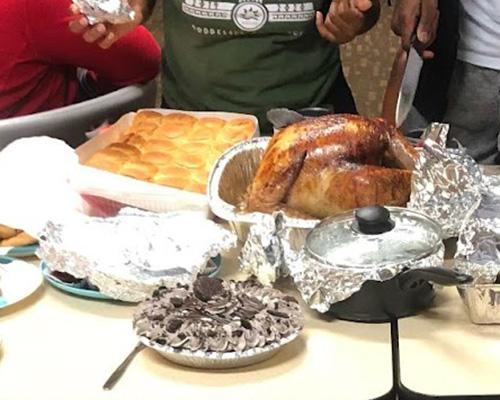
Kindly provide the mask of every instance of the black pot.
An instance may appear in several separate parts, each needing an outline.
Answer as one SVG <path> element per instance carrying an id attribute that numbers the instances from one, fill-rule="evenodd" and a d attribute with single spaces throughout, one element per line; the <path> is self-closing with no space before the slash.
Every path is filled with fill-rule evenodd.
<path id="1" fill-rule="evenodd" d="M 449 269 L 436 267 L 436 268 L 413 269 L 404 271 L 387 281 L 365 281 L 360 290 L 345 300 L 333 304 L 330 309 L 330 313 L 338 319 L 360 322 L 368 322 L 372 323 L 387 322 L 394 319 L 412 316 L 430 307 L 435 295 L 432 283 L 444 286 L 455 286 L 469 283 L 473 280 L 471 276 L 457 273 Z"/>
<path id="2" fill-rule="evenodd" d="M 368 266 L 376 259 L 374 268 L 384 268 L 379 265 L 390 265 L 401 263 L 406 266 L 419 265 L 424 261 L 431 262 L 430 256 L 434 257 L 442 247 L 440 227 L 425 216 L 406 209 L 390 207 L 372 206 L 356 210 L 354 214 L 326 219 L 310 232 L 306 241 L 309 254 L 321 262 L 326 262 L 334 267 L 351 265 L 346 271 L 360 266 L 344 264 L 342 260 L 365 260 Z M 360 289 L 345 300 L 332 304 L 329 310 L 336 318 L 361 322 L 384 322 L 413 315 L 429 307 L 435 295 L 433 283 L 445 286 L 456 286 L 472 282 L 472 276 L 457 273 L 451 269 L 436 267 L 434 268 L 407 268 L 389 279 L 380 281 L 370 280 L 364 282 Z M 333 259 L 325 259 L 324 254 L 336 244 L 341 247 L 345 242 L 353 244 L 352 249 L 340 251 L 340 259 L 333 254 Z M 365 254 L 360 259 L 358 255 L 350 256 L 358 251 Z M 398 231 L 409 236 L 401 240 Z M 363 243 L 368 246 L 366 252 L 364 246 L 357 243 Z M 399 243 L 399 247 L 395 248 L 395 240 Z M 330 238 L 334 239 L 333 245 L 329 243 Z M 413 249 L 418 249 L 417 254 L 413 254 Z M 411 231 L 412 226 L 419 227 Z"/>

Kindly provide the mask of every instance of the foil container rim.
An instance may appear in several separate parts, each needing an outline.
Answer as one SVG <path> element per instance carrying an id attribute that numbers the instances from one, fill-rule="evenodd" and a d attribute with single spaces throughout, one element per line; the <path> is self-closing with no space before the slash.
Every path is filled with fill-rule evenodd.
<path id="1" fill-rule="evenodd" d="M 263 218 L 267 218 L 270 214 L 259 212 L 243 212 L 238 210 L 236 206 L 228 203 L 221 198 L 219 194 L 219 188 L 223 173 L 228 165 L 235 156 L 246 151 L 250 147 L 265 150 L 271 138 L 269 137 L 259 137 L 238 143 L 223 153 L 216 162 L 211 171 L 208 180 L 207 191 L 208 203 L 210 208 L 215 215 L 227 221 L 253 224 L 261 222 Z M 311 229 L 321 221 L 318 219 L 303 219 L 286 216 L 286 225 L 291 228 Z"/>
<path id="2" fill-rule="evenodd" d="M 241 352 L 220 352 L 212 351 L 208 352 L 200 350 L 194 351 L 183 349 L 177 349 L 171 346 L 165 345 L 161 345 L 140 334 L 136 333 L 141 343 L 154 350 L 161 353 L 180 355 L 194 359 L 205 360 L 238 360 L 250 358 L 276 350 L 293 341 L 299 337 L 302 329 L 298 329 L 297 331 L 287 336 L 282 338 L 278 341 L 262 347 L 257 347 L 245 350 Z"/>

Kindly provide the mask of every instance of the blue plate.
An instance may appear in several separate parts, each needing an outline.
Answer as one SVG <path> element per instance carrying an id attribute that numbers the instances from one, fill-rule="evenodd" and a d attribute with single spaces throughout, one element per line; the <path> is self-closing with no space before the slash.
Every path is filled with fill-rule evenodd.
<path id="1" fill-rule="evenodd" d="M 116 300 L 96 290 L 86 289 L 81 288 L 76 284 L 67 283 L 62 281 L 50 274 L 49 268 L 45 262 L 41 260 L 40 267 L 43 275 L 48 282 L 55 287 L 63 291 L 77 296 L 101 300 Z M 215 277 L 219 272 L 221 268 L 221 256 L 212 257 L 211 261 L 207 265 L 207 274 L 211 277 Z"/>
<path id="2" fill-rule="evenodd" d="M 101 300 L 115 300 L 110 297 L 98 291 L 94 290 L 80 288 L 76 284 L 66 283 L 51 275 L 46 263 L 42 261 L 40 265 L 42 273 L 45 278 L 50 284 L 59 289 L 65 292 L 79 296 L 89 298 Z"/>
<path id="3" fill-rule="evenodd" d="M 0 247 L 0 255 L 15 258 L 29 257 L 35 255 L 35 253 L 39 246 L 38 244 L 33 244 L 31 245 L 15 247 L 5 248 Z"/>

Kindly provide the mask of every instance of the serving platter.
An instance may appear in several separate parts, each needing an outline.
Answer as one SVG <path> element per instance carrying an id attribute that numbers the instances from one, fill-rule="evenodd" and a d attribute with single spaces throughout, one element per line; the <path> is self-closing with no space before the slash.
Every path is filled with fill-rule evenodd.
<path id="1" fill-rule="evenodd" d="M 0 247 L 0 256 L 5 256 L 13 258 L 22 258 L 27 257 L 34 256 L 39 246 L 38 244 L 32 244 L 30 245 L 14 247 Z"/>
<path id="2" fill-rule="evenodd" d="M 96 290 L 87 287 L 81 283 L 68 283 L 58 278 L 52 274 L 47 264 L 43 260 L 40 263 L 40 268 L 43 275 L 49 284 L 62 291 L 76 296 L 98 300 L 119 301 Z M 215 277 L 220 271 L 222 262 L 220 255 L 211 259 L 207 264 L 206 273 L 211 277 Z"/>

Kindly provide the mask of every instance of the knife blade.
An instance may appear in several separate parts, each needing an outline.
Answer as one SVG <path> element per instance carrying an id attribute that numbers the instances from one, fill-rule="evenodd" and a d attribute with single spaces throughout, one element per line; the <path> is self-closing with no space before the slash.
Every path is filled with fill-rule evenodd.
<path id="1" fill-rule="evenodd" d="M 397 100 L 395 120 L 397 128 L 401 127 L 408 115 L 412 107 L 419 81 L 421 71 L 423 64 L 423 60 L 415 48 L 412 46 L 409 51 L 407 62 Z"/>

